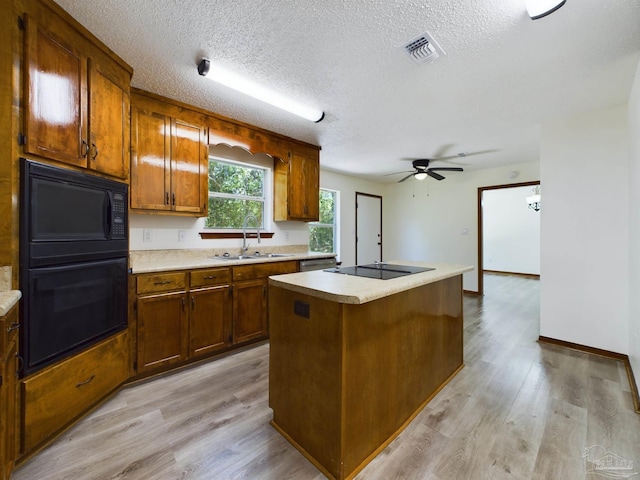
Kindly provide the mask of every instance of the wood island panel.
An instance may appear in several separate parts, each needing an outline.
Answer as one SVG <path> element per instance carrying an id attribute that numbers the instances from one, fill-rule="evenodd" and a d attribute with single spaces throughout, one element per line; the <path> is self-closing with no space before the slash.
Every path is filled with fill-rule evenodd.
<path id="1" fill-rule="evenodd" d="M 392 440 L 463 365 L 462 308 L 462 276 L 458 275 L 362 304 L 344 304 L 271 285 L 269 298 L 270 326 L 270 405 L 274 413 L 272 424 L 313 463 L 332 479 L 350 479 Z M 303 317 L 308 306 L 308 318 Z"/>

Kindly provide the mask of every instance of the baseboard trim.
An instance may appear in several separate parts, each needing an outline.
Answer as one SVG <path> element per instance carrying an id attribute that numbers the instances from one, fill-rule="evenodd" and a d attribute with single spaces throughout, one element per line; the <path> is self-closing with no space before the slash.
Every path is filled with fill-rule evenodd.
<path id="1" fill-rule="evenodd" d="M 500 275 L 514 276 L 518 276 L 526 278 L 540 279 L 540 274 L 533 274 L 514 272 L 503 271 L 484 269 L 483 272 L 484 273 Z"/>
<path id="2" fill-rule="evenodd" d="M 622 362 L 624 364 L 629 383 L 634 406 L 634 411 L 640 415 L 640 397 L 633 372 L 628 355 L 578 344 L 539 335 L 538 342 L 550 344 L 579 351 L 612 359 Z"/>
<path id="3" fill-rule="evenodd" d="M 480 296 L 480 293 L 476 291 L 464 290 L 463 289 L 463 294 L 473 296 Z"/>

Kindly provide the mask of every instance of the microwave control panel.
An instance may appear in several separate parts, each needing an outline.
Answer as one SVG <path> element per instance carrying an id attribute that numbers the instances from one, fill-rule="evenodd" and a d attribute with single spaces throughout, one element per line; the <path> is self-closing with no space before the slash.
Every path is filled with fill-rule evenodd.
<path id="1" fill-rule="evenodd" d="M 112 213 L 111 238 L 126 238 L 126 227 L 127 229 L 125 218 L 127 205 L 126 204 L 126 197 L 119 193 L 114 193 L 112 197 Z"/>

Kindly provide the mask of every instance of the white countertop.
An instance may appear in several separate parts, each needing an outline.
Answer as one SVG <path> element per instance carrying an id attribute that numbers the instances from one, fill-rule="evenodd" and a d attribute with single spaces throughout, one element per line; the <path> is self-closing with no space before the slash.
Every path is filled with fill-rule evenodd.
<path id="1" fill-rule="evenodd" d="M 226 267 L 259 263 L 306 260 L 313 259 L 335 257 L 335 254 L 303 252 L 295 252 L 287 253 L 287 256 L 269 257 L 265 254 L 259 258 L 238 260 L 225 260 L 215 256 L 211 253 L 191 251 L 191 254 L 186 255 L 182 252 L 178 253 L 171 251 L 149 251 L 143 255 L 131 256 L 129 264 L 132 273 L 136 274 L 143 273 L 150 273 L 177 270 L 183 270 L 203 268 L 222 267 Z M 272 253 L 281 253 L 274 250 Z"/>
<path id="2" fill-rule="evenodd" d="M 0 317 L 5 316 L 18 302 L 21 299 L 22 295 L 20 290 L 11 290 L 7 291 L 0 292 Z"/>
<path id="3" fill-rule="evenodd" d="M 387 296 L 455 276 L 473 270 L 473 266 L 443 263 L 434 263 L 399 261 L 388 261 L 389 264 L 407 265 L 422 267 L 430 267 L 436 269 L 430 271 L 408 275 L 388 280 L 383 280 L 321 271 L 302 272 L 268 277 L 271 285 L 341 303 L 352 304 L 361 304 Z"/>

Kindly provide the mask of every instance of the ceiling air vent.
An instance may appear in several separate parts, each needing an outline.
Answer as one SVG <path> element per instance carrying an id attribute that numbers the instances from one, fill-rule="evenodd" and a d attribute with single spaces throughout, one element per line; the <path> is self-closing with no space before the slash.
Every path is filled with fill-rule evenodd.
<path id="1" fill-rule="evenodd" d="M 418 63 L 430 63 L 436 60 L 442 55 L 446 55 L 445 53 L 427 31 L 425 33 L 414 39 L 405 45 L 404 44 L 404 49 L 413 60 Z"/>

